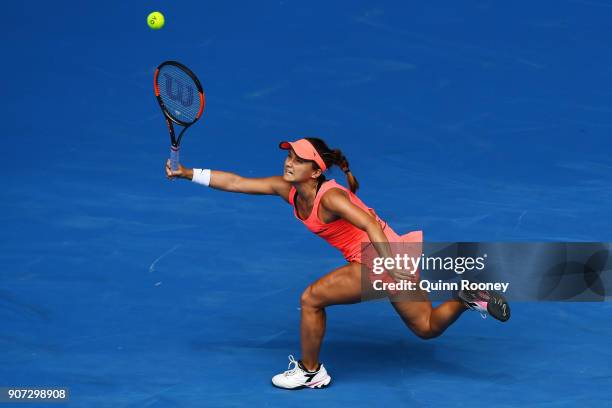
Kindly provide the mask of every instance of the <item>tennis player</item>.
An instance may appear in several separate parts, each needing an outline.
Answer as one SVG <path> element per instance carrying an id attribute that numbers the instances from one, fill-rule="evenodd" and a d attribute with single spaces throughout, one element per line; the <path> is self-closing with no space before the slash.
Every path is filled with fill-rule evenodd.
<path id="1" fill-rule="evenodd" d="M 319 353 L 325 330 L 327 306 L 360 302 L 364 297 L 361 273 L 362 243 L 372 243 L 380 257 L 393 257 L 389 242 L 422 242 L 422 231 L 414 231 L 401 237 L 394 231 L 355 195 L 358 188 L 358 182 L 350 170 L 349 162 L 339 149 L 331 150 L 323 140 L 316 138 L 304 138 L 293 142 L 281 142 L 279 147 L 287 151 L 283 175 L 264 178 L 247 178 L 228 172 L 206 169 L 190 169 L 180 165 L 177 171 L 171 171 L 169 160 L 166 166 L 167 178 L 182 178 L 223 191 L 251 194 L 277 195 L 292 205 L 295 217 L 311 231 L 318 235 L 343 253 L 347 263 L 317 280 L 306 288 L 301 297 L 301 359 L 297 361 L 290 354 L 288 370 L 271 378 L 274 386 L 286 389 L 310 388 L 317 389 L 330 385 L 331 378 L 325 367 L 319 361 Z M 421 339 L 430 339 L 439 336 L 467 309 L 479 311 L 483 315 L 488 314 L 501 321 L 508 321 L 511 309 L 505 299 L 495 291 L 459 291 L 456 299 L 447 301 L 434 308 L 429 300 L 411 301 L 390 301 L 405 324 Z M 326 180 L 324 172 L 332 166 L 337 166 L 346 174 L 348 189 L 333 180 Z M 415 279 L 413 275 L 401 270 L 388 270 L 389 275 L 396 281 Z"/>

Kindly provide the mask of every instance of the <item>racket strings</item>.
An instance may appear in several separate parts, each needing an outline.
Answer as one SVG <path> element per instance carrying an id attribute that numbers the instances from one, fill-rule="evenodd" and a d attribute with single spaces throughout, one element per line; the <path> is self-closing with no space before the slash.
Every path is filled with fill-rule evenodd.
<path id="1" fill-rule="evenodd" d="M 200 109 L 201 101 L 197 86 L 193 79 L 185 72 L 177 66 L 171 65 L 166 65 L 161 68 L 157 78 L 160 96 L 168 113 L 175 119 L 181 122 L 191 123 L 197 120 Z"/>

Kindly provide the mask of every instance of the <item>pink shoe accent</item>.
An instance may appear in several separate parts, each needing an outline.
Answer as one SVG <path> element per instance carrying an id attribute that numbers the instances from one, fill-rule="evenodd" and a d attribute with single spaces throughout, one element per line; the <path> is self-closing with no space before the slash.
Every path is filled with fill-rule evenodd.
<path id="1" fill-rule="evenodd" d="M 483 312 L 487 312 L 487 302 L 483 301 L 475 301 L 474 304 L 475 302 L 478 306 Z"/>
<path id="2" fill-rule="evenodd" d="M 317 385 L 324 382 L 327 379 L 323 379 L 323 380 L 318 381 L 314 383 L 308 384 L 307 386 L 311 388 L 313 388 Z"/>

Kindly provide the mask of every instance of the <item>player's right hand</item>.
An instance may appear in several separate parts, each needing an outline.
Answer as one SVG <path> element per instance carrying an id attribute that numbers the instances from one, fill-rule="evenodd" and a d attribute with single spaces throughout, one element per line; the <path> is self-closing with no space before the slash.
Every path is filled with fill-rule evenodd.
<path id="1" fill-rule="evenodd" d="M 186 168 L 179 163 L 178 166 L 178 170 L 172 170 L 171 167 L 171 162 L 169 158 L 166 163 L 166 168 L 165 166 L 166 174 L 166 175 L 168 179 L 180 178 L 188 178 L 189 169 Z"/>
<path id="2" fill-rule="evenodd" d="M 418 282 L 418 278 L 416 275 L 404 270 L 398 269 L 390 269 L 392 270 L 388 270 L 389 274 L 393 277 L 396 282 L 405 281 L 403 280 Z"/>

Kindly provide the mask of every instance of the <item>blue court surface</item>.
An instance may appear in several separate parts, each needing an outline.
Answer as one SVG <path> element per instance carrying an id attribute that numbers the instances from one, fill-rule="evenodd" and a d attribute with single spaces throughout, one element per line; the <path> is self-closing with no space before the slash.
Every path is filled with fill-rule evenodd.
<path id="1" fill-rule="evenodd" d="M 334 381 L 326 390 L 283 391 L 272 387 L 269 378 L 286 369 L 288 353 L 299 356 L 299 295 L 310 282 L 344 263 L 342 255 L 305 229 L 279 197 L 237 195 L 213 191 L 183 180 L 167 181 L 163 169 L 169 152 L 168 134 L 152 89 L 154 68 L 165 59 L 179 60 L 197 72 L 207 94 L 204 118 L 186 133 L 180 153 L 186 166 L 228 170 L 248 177 L 281 174 L 285 154 L 277 149 L 278 141 L 315 135 L 344 150 L 361 185 L 359 196 L 401 233 L 421 228 L 429 241 L 612 241 L 612 51 L 612 2 L 605 0 L 422 2 L 277 0 L 257 2 L 162 1 L 76 2 L 11 1 L 3 4 L 2 47 L 2 104 L 3 162 L 0 257 L 0 387 L 69 387 L 71 407 L 199 407 L 278 406 L 541 407 L 612 406 L 612 303 L 514 302 L 512 319 L 504 324 L 466 312 L 442 337 L 424 342 L 407 329 L 387 301 L 329 308 L 327 333 L 321 356 Z M 146 15 L 156 9 L 166 14 L 166 27 L 155 32 L 146 26 Z M 343 174 L 335 169 L 331 176 L 344 183 Z"/>

